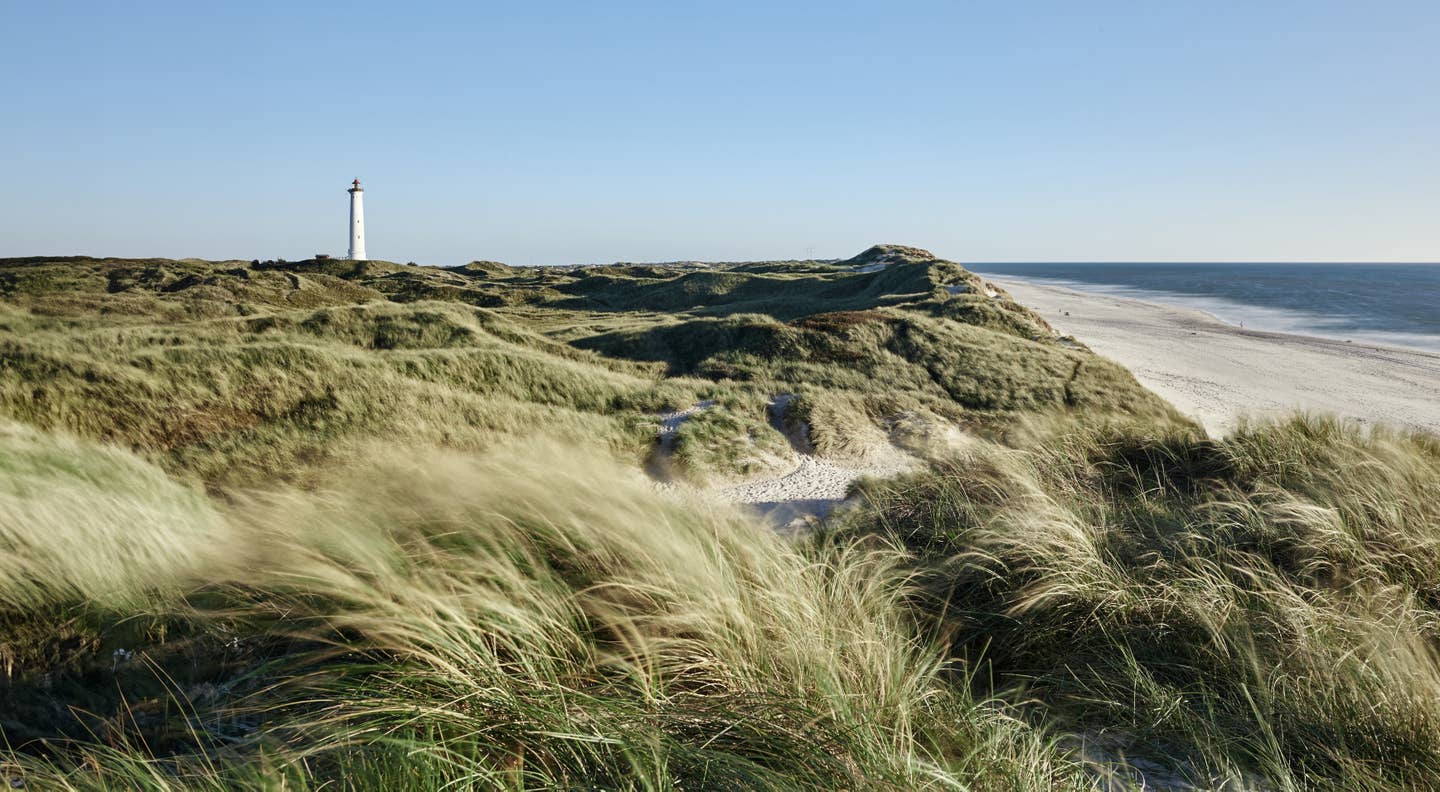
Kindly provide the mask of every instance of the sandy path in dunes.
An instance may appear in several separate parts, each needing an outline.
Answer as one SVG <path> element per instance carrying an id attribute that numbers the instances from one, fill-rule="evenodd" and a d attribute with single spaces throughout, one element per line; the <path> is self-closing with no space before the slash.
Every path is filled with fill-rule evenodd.
<path id="1" fill-rule="evenodd" d="M 1141 382 L 1216 433 L 1227 432 L 1244 415 L 1261 416 L 1303 410 L 1331 413 L 1365 422 L 1404 425 L 1440 433 L 1440 355 L 1306 336 L 1247 330 L 1226 324 L 1201 311 L 1014 280 L 991 278 L 1024 304 L 1033 308 L 1062 333 L 1072 335 L 1100 354 L 1127 366 Z"/>
<path id="2" fill-rule="evenodd" d="M 844 503 L 849 487 L 861 477 L 885 477 L 899 475 L 918 466 L 918 460 L 897 448 L 879 449 L 872 459 L 861 461 L 838 461 L 815 456 L 804 427 L 797 432 L 786 427 L 783 418 L 792 394 L 779 394 L 772 398 L 768 411 L 771 424 L 789 439 L 797 460 L 797 466 L 783 475 L 761 477 L 709 490 L 711 495 L 723 501 L 748 505 L 777 527 L 799 528 L 813 518 L 822 518 Z M 656 454 L 649 467 L 652 477 L 665 480 L 665 461 L 673 446 L 675 433 L 684 422 L 697 413 L 715 407 L 714 402 L 707 401 L 679 411 L 662 415 Z"/>
<path id="3" fill-rule="evenodd" d="M 912 469 L 918 462 L 898 451 L 874 462 L 842 463 L 801 452 L 796 469 L 782 476 L 757 479 L 718 489 L 715 494 L 726 501 L 747 504 L 776 525 L 783 526 L 808 517 L 824 517 L 844 502 L 849 488 L 857 480 L 866 476 L 881 478 L 898 475 Z"/>

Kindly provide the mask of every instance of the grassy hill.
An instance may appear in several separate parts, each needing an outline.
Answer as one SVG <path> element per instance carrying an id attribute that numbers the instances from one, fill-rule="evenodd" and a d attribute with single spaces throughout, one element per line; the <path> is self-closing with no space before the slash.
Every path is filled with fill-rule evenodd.
<path id="1" fill-rule="evenodd" d="M 1 775 L 38 788 L 337 788 L 1090 789 L 1102 784 L 1294 789 L 1425 789 L 1440 777 L 1440 579 L 1440 441 L 1302 417 L 1213 440 L 1133 379 L 966 269 L 911 247 L 877 246 L 845 261 L 520 268 L 480 261 L 450 269 L 349 261 L 0 259 L 0 697 Z M 892 444 L 925 461 L 918 472 L 857 487 L 854 507 L 798 541 L 691 489 L 658 488 L 644 476 L 666 413 L 714 402 L 677 435 L 674 473 L 697 487 L 765 473 L 790 453 L 782 424 L 802 424 L 819 457 L 852 458 Z M 778 428 L 766 406 L 793 393 Z"/>
<path id="2" fill-rule="evenodd" d="M 910 257 L 869 273 L 861 259 L 839 264 L 516 269 L 483 262 L 447 269 L 330 260 L 256 263 L 140 260 L 15 260 L 0 262 L 0 345 L 8 364 L 0 375 L 0 410 L 20 421 L 142 451 L 169 471 L 219 486 L 307 480 L 372 441 L 478 450 L 515 434 L 605 446 L 624 462 L 642 459 L 653 439 L 653 415 L 708 399 L 724 401 L 745 431 L 770 432 L 762 411 L 769 393 L 849 394 L 865 405 L 863 420 L 883 426 L 904 415 L 996 430 L 1031 412 L 1170 417 L 1170 409 L 1114 364 L 1059 343 L 1042 320 L 1006 297 L 990 298 L 977 278 L 951 263 Z"/>

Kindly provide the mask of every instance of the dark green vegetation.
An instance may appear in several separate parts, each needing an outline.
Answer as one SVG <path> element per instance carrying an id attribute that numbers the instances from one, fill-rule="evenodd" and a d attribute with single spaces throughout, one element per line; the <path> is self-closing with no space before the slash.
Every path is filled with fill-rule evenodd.
<path id="1" fill-rule="evenodd" d="M 1378 430 L 1370 433 L 1328 419 L 1296 418 L 1283 424 L 1246 427 L 1217 442 L 1190 433 L 1079 431 L 1024 452 L 981 443 L 935 464 L 930 472 L 866 487 L 863 503 L 829 538 L 842 545 L 860 535 L 883 545 L 903 541 L 917 588 L 911 599 L 923 625 L 993 691 L 1006 688 L 1038 718 L 1090 739 L 1092 753 L 1139 757 L 1195 779 L 1240 778 L 1248 785 L 1356 790 L 1436 788 L 1440 770 L 1440 439 Z"/>
<path id="2" fill-rule="evenodd" d="M 1430 788 L 1440 775 L 1440 672 L 1434 659 L 1440 583 L 1440 448 L 1433 439 L 1360 431 L 1317 419 L 1256 427 L 1212 441 L 1113 364 L 1056 337 L 1042 319 L 960 267 L 915 249 L 884 245 L 848 261 L 525 269 L 485 261 L 447 269 L 330 260 L 285 262 L 47 259 L 0 261 L 0 636 L 0 772 L 32 788 L 305 788 L 1083 789 L 1137 777 L 1288 789 Z M 746 515 L 691 494 L 659 492 L 642 476 L 666 412 L 713 401 L 674 432 L 671 473 L 698 484 L 788 467 L 795 451 L 765 413 L 776 394 L 796 394 L 785 416 L 824 458 L 859 459 L 894 443 L 927 460 L 923 472 L 859 487 L 859 505 L 810 538 L 789 543 Z"/>

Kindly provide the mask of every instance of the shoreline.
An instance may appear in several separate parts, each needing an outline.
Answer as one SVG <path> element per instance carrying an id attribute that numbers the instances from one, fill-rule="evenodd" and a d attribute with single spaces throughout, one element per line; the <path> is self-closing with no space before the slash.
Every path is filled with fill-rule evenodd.
<path id="1" fill-rule="evenodd" d="M 1062 334 L 1073 336 L 1099 354 L 1126 366 L 1144 384 L 1215 434 L 1230 432 L 1243 418 L 1279 415 L 1299 410 L 1328 413 L 1370 424 L 1388 424 L 1440 433 L 1440 355 L 1426 350 L 1235 326 L 1201 309 L 1074 289 L 1016 278 L 985 276 L 1024 304 L 1037 311 Z"/>
<path id="2" fill-rule="evenodd" d="M 1415 352 L 1440 356 L 1440 334 L 1420 334 L 1372 330 L 1332 331 L 1317 325 L 1315 317 L 1288 309 L 1239 302 L 1225 298 L 1174 292 L 1149 290 L 1120 284 L 1107 284 L 1042 277 L 1038 278 L 1007 274 L 993 275 L 976 271 L 977 275 L 997 283 L 1021 283 L 1036 287 L 1054 288 L 1076 293 L 1160 305 L 1178 310 L 1196 312 L 1236 329 L 1380 347 L 1398 351 Z"/>

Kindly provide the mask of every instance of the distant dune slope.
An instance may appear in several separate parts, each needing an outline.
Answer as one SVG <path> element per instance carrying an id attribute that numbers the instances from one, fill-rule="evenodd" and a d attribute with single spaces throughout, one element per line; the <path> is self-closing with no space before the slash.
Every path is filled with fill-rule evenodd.
<path id="1" fill-rule="evenodd" d="M 0 260 L 0 340 L 8 364 L 0 372 L 0 413 L 44 428 L 68 431 L 143 451 L 176 473 L 192 473 L 213 484 L 302 479 L 373 440 L 480 449 L 506 436 L 542 434 L 594 445 L 636 462 L 649 454 L 657 415 L 711 398 L 731 415 L 724 453 L 692 453 L 680 442 L 679 471 L 698 479 L 741 476 L 764 464 L 766 447 L 785 447 L 768 422 L 764 407 L 775 393 L 797 393 L 812 400 L 843 392 L 857 406 L 852 417 L 886 431 L 902 418 L 954 422 L 993 432 L 1034 411 L 1167 417 L 1170 409 L 1118 367 L 1083 350 L 1062 346 L 1042 319 L 1002 294 L 991 298 L 977 276 L 917 249 L 879 245 L 848 261 L 517 269 L 486 261 L 449 269 L 331 260 L 288 262 L 49 259 Z"/>

